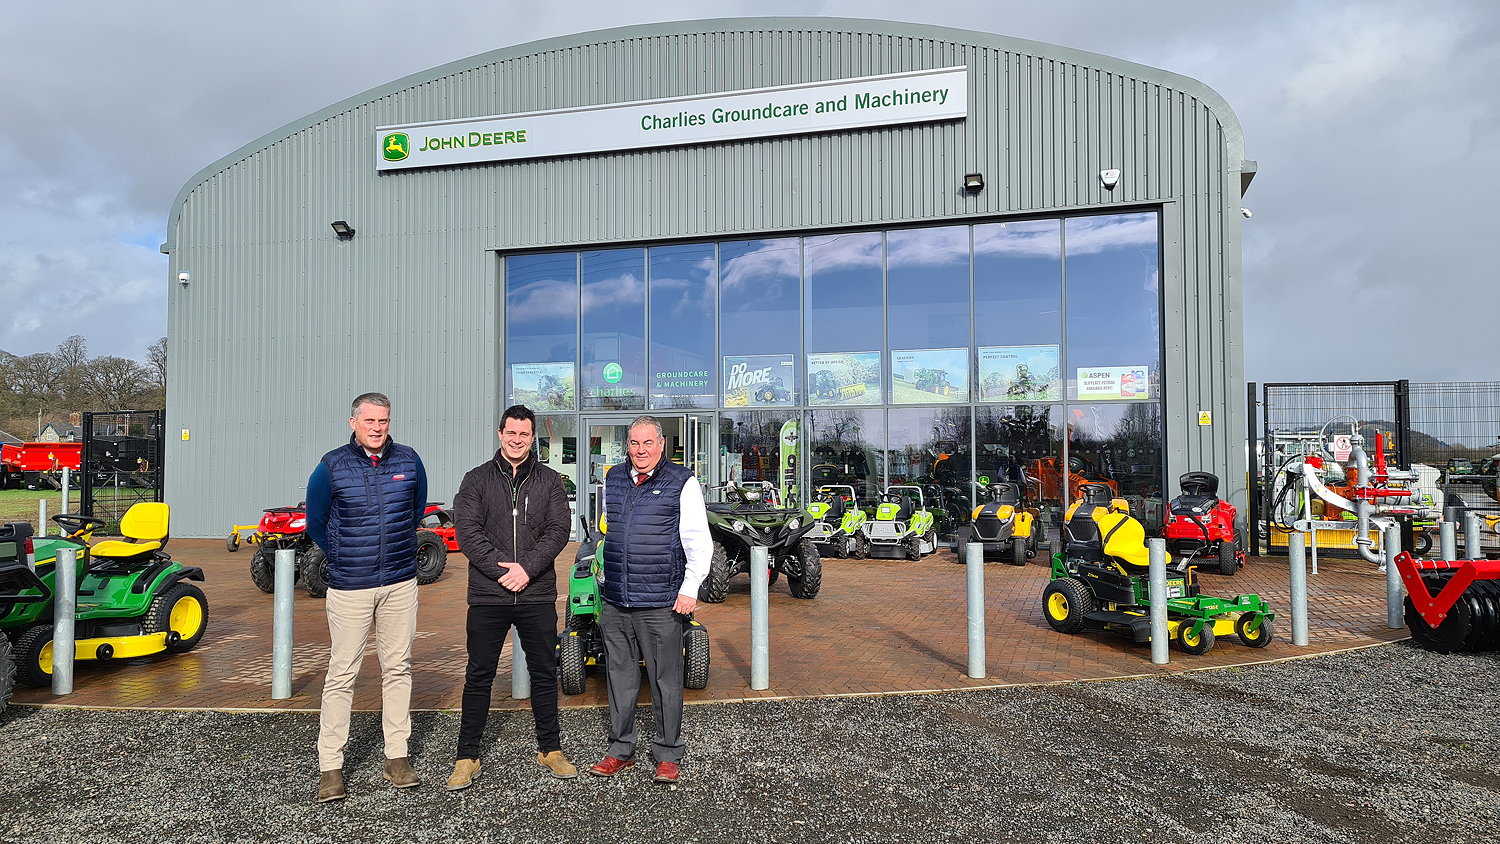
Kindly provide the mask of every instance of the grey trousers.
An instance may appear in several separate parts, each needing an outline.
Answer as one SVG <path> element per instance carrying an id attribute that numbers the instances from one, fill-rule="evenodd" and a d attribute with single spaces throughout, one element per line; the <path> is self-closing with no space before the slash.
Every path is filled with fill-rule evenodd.
<path id="1" fill-rule="evenodd" d="M 651 754 L 656 762 L 679 762 L 685 754 L 685 745 L 681 738 L 684 669 L 682 643 L 687 621 L 670 607 L 627 609 L 603 602 L 601 619 L 607 666 L 610 736 L 608 755 L 621 759 L 629 759 L 635 754 L 637 739 L 635 712 L 640 690 L 640 659 L 644 658 L 652 695 L 655 733 Z"/>

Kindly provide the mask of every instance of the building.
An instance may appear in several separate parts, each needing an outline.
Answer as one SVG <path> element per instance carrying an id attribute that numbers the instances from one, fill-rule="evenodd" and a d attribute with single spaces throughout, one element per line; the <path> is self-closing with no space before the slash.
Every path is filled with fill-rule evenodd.
<path id="1" fill-rule="evenodd" d="M 829 18 L 761 18 L 651 24 L 568 36 L 496 50 L 385 84 L 269 133 L 200 171 L 181 189 L 169 217 L 171 371 L 167 493 L 179 535 L 212 535 L 266 507 L 298 501 L 316 457 L 340 441 L 348 400 L 372 388 L 393 396 L 396 438 L 419 448 L 439 499 L 495 447 L 495 422 L 513 400 L 538 410 L 541 455 L 586 494 L 604 467 L 622 459 L 625 423 L 647 410 L 663 418 L 674 457 L 693 466 L 707 485 L 766 478 L 805 500 L 811 486 L 849 482 L 866 502 L 888 484 L 917 483 L 951 530 L 989 481 L 1015 480 L 1054 511 L 1078 480 L 1107 478 L 1151 520 L 1183 470 L 1216 471 L 1226 498 L 1245 503 L 1239 199 L 1255 171 L 1231 108 L 1206 85 L 1173 73 L 1063 47 L 937 26 Z"/>

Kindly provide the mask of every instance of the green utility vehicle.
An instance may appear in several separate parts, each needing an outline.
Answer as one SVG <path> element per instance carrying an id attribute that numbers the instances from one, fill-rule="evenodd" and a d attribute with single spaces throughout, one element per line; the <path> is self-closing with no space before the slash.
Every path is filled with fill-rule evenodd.
<path id="1" fill-rule="evenodd" d="M 707 503 L 707 515 L 714 547 L 710 570 L 700 589 L 700 601 L 718 603 L 726 600 L 730 578 L 750 571 L 750 548 L 759 545 L 768 548 L 769 575 L 772 581 L 785 574 L 791 596 L 802 599 L 814 599 L 820 590 L 822 576 L 821 557 L 815 545 L 807 536 L 814 524 L 810 516 L 795 509 L 776 506 L 776 488 L 768 482 L 743 482 L 737 485 L 730 482 L 723 487 L 725 503 Z"/>
<path id="2" fill-rule="evenodd" d="M 854 487 L 849 485 L 823 485 L 818 488 L 807 511 L 814 521 L 812 529 L 804 537 L 816 546 L 820 554 L 840 558 L 863 558 L 868 554 L 869 544 L 862 528 L 869 516 L 858 505 Z"/>
<path id="3" fill-rule="evenodd" d="M 921 488 L 914 485 L 896 485 L 887 488 L 877 505 L 874 517 L 863 525 L 864 535 L 869 544 L 868 557 L 906 558 L 915 561 L 936 550 L 937 540 L 935 516 L 926 507 Z"/>

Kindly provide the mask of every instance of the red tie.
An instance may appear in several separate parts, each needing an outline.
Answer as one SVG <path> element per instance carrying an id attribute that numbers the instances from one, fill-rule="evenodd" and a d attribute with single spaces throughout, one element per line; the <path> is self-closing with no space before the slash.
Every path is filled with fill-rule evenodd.
<path id="1" fill-rule="evenodd" d="M 650 475 L 645 473 L 641 473 L 636 476 L 635 480 L 635 484 L 638 486 L 642 484 L 649 479 Z"/>
<path id="2" fill-rule="evenodd" d="M 370 456 L 372 463 L 372 467 L 378 468 L 380 458 L 380 454 L 373 454 Z"/>

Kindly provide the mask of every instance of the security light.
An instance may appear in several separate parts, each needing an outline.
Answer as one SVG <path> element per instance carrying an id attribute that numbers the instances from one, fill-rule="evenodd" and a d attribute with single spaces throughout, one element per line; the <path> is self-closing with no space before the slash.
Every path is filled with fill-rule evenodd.
<path id="1" fill-rule="evenodd" d="M 344 240 L 349 240 L 353 238 L 357 231 L 347 222 L 342 220 L 331 222 L 332 227 L 339 239 Z"/>
<path id="2" fill-rule="evenodd" d="M 966 192 L 973 193 L 978 193 L 984 189 L 984 178 L 982 173 L 971 173 L 965 175 L 963 179 L 963 188 Z"/>

